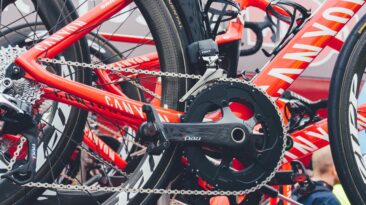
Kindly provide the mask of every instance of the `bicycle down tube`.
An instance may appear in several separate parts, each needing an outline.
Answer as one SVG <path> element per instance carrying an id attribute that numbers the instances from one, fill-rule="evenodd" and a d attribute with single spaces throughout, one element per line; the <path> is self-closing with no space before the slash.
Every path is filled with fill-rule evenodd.
<path id="1" fill-rule="evenodd" d="M 137 127 L 145 120 L 145 118 L 142 108 L 143 103 L 129 99 L 127 97 L 100 90 L 89 86 L 68 80 L 50 73 L 44 69 L 37 63 L 37 59 L 42 57 L 53 58 L 69 46 L 87 34 L 105 20 L 111 17 L 133 1 L 131 0 L 106 0 L 85 15 L 76 20 L 43 41 L 36 45 L 31 49 L 16 59 L 16 64 L 25 70 L 28 76 L 51 87 L 46 89 L 46 93 L 44 97 L 96 112 L 103 113 L 109 117 L 130 123 Z M 344 0 L 336 1 L 328 0 L 302 29 L 262 71 L 252 82 L 266 90 L 269 95 L 277 99 L 308 66 L 322 50 L 324 48 L 331 43 L 334 37 L 361 7 L 366 2 L 362 0 Z M 183 113 L 173 110 L 157 107 L 157 110 L 164 121 L 175 122 L 180 122 L 179 116 Z M 295 133 L 304 133 L 313 126 L 326 127 L 326 120 L 323 120 Z M 248 6 L 250 6 L 250 1 L 240 0 L 240 3 L 249 2 Z M 286 156 L 288 160 L 293 159 L 293 157 Z M 269 3 L 266 1 L 262 0 L 257 2 Z M 309 138 L 305 134 L 303 138 Z M 328 129 L 323 129 L 326 133 Z"/>

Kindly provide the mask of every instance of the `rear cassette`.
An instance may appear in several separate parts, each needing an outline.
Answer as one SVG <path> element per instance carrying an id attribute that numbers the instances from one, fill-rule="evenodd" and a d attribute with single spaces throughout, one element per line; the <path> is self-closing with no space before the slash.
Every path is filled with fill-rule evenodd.
<path id="1" fill-rule="evenodd" d="M 213 146 L 206 145 L 184 146 L 184 152 L 189 162 L 189 169 L 197 176 L 201 177 L 216 189 L 225 190 L 245 190 L 252 189 L 253 192 L 269 181 L 274 175 L 277 170 L 284 155 L 286 136 L 281 118 L 277 109 L 273 102 L 261 91 L 250 85 L 239 83 L 214 83 L 199 93 L 184 115 L 183 120 L 190 123 L 210 121 L 225 122 L 240 122 L 246 127 L 242 130 L 233 129 L 231 136 L 226 136 L 241 145 L 235 147 Z"/>

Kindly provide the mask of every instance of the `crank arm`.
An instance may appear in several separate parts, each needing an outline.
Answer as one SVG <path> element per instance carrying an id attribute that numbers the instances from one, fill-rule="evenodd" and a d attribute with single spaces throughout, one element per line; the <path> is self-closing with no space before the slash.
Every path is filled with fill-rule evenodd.
<path id="1" fill-rule="evenodd" d="M 159 142 L 158 146 L 153 143 L 150 143 L 147 149 L 147 153 L 151 154 L 152 155 L 159 155 L 166 149 L 170 146 L 170 144 L 164 131 L 163 124 L 161 121 L 157 112 L 151 105 L 145 104 L 142 108 L 143 111 L 146 115 L 147 121 L 140 126 L 139 130 L 139 134 L 143 137 L 157 139 Z"/>
<path id="2" fill-rule="evenodd" d="M 169 142 L 173 143 L 195 145 L 208 145 L 220 147 L 237 148 L 241 148 L 243 144 L 247 142 L 249 133 L 243 125 L 239 123 L 163 123 L 164 132 L 166 135 Z"/>
<path id="3" fill-rule="evenodd" d="M 151 105 L 144 105 L 143 110 L 147 117 L 147 121 L 140 126 L 139 132 L 143 139 L 157 141 L 158 144 L 151 143 L 146 151 L 150 154 L 157 155 L 161 153 L 170 146 L 170 143 L 197 145 L 212 145 L 217 147 L 221 147 L 237 149 L 242 148 L 244 144 L 249 144 L 251 141 L 252 135 L 242 122 L 240 121 L 230 123 L 223 120 L 215 122 L 191 123 L 165 123 L 161 122 L 156 110 Z"/>
<path id="4" fill-rule="evenodd" d="M 33 180 L 36 172 L 37 147 L 37 128 L 33 128 L 28 130 L 21 134 L 27 139 L 28 143 L 28 153 L 27 162 L 24 164 L 19 165 L 17 167 L 1 176 L 1 178 L 5 178 L 15 182 L 16 183 L 20 185 L 23 185 Z M 13 166 L 17 166 L 16 164 Z"/>

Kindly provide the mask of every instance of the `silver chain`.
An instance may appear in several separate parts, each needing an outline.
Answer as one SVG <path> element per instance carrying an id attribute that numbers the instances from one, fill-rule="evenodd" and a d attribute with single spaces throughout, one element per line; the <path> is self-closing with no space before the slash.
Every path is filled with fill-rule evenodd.
<path id="1" fill-rule="evenodd" d="M 190 195 L 194 195 L 198 196 L 199 195 L 203 196 L 207 195 L 214 196 L 220 195 L 221 196 L 236 196 L 252 193 L 247 190 L 237 191 L 218 191 L 192 190 L 160 189 L 138 188 L 113 187 L 86 186 L 84 185 L 70 185 L 58 184 L 52 183 L 54 184 L 47 183 L 31 182 L 23 186 L 32 187 L 61 190 L 76 191 L 97 192 L 101 191 L 106 192 L 125 192 L 132 193 L 155 194 L 171 194 Z M 257 189 L 252 191 L 256 191 Z"/>
<path id="2" fill-rule="evenodd" d="M 25 141 L 26 143 L 26 138 L 22 136 L 20 139 L 20 143 L 17 146 L 16 150 L 13 155 L 13 156 L 10 160 L 8 165 L 7 168 L 8 171 L 11 171 L 15 163 L 17 158 L 19 157 L 20 153 L 20 152 L 23 148 Z"/>
<path id="3" fill-rule="evenodd" d="M 199 79 L 202 77 L 199 75 L 189 74 L 173 73 L 169 72 L 153 71 L 137 69 L 126 68 L 120 67 L 113 67 L 106 65 L 91 64 L 75 62 L 63 60 L 44 58 L 40 58 L 39 57 L 38 62 L 55 64 L 62 65 L 75 66 L 73 67 L 86 68 L 104 70 L 119 72 L 129 73 L 134 74 L 139 74 L 150 75 L 160 77 L 182 78 L 187 79 Z"/>
<path id="4" fill-rule="evenodd" d="M 191 190 L 154 189 L 142 188 L 109 187 L 90 186 L 80 185 L 66 185 L 54 183 L 50 184 L 50 183 L 31 182 L 22 186 L 61 190 L 68 190 L 83 191 L 94 192 L 98 191 L 109 192 L 126 192 L 133 193 L 156 194 L 169 194 L 192 195 L 224 195 L 228 196 L 230 195 L 234 196 L 252 193 L 258 190 L 270 182 L 282 164 L 286 152 L 287 130 L 282 119 L 280 110 L 270 96 L 260 88 L 258 88 L 250 82 L 235 78 L 221 78 L 216 81 L 235 83 L 241 83 L 249 85 L 263 93 L 272 103 L 277 112 L 280 117 L 283 130 L 283 142 L 281 155 L 276 167 L 267 178 L 255 186 L 249 189 L 237 191 L 221 191 Z M 201 77 L 200 75 L 176 73 L 143 70 L 119 67 L 113 67 L 106 65 L 99 65 L 75 62 L 55 59 L 41 58 L 37 62 L 72 66 L 80 68 L 99 69 L 126 73 L 150 75 L 160 77 L 191 79 L 199 80 Z"/>
<path id="5" fill-rule="evenodd" d="M 157 95 L 156 93 L 145 87 L 139 83 L 126 76 L 119 74 L 121 73 L 115 72 L 113 73 L 117 75 L 121 78 L 122 78 L 138 88 L 142 90 L 155 98 L 159 100 L 161 100 L 161 96 Z M 115 81 L 118 82 L 118 81 L 119 80 Z"/>

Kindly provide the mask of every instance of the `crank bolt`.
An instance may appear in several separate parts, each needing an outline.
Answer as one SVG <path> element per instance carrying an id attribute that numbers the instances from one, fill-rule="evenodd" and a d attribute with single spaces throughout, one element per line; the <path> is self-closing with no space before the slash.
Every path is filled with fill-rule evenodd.
<path id="1" fill-rule="evenodd" d="M 185 117 L 186 116 L 182 115 L 181 114 L 180 119 L 183 123 L 185 121 Z"/>
<path id="2" fill-rule="evenodd" d="M 149 122 L 142 124 L 140 128 L 142 134 L 144 135 L 142 136 L 148 137 L 152 137 L 156 136 L 158 131 L 157 130 L 154 124 L 155 123 Z"/>
<path id="3" fill-rule="evenodd" d="M 241 143 L 245 141 L 246 137 L 245 135 L 245 131 L 241 128 L 234 128 L 231 133 L 232 140 L 237 143 Z"/>
<path id="4" fill-rule="evenodd" d="M 20 69 L 18 67 L 14 66 L 13 69 L 14 74 L 19 74 L 20 73 Z"/>

